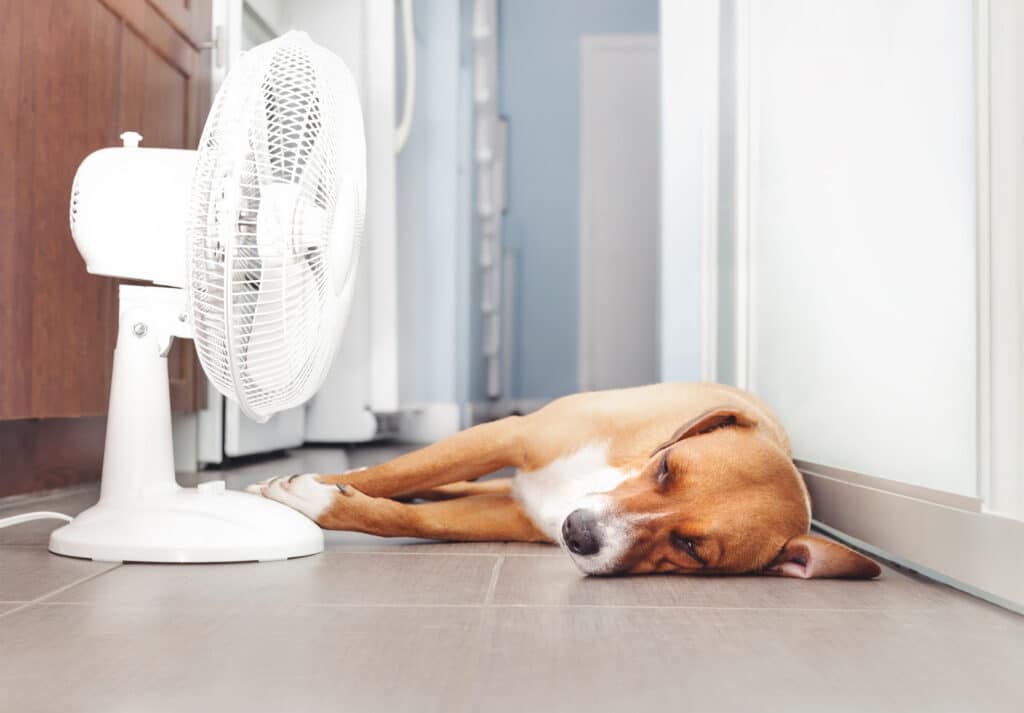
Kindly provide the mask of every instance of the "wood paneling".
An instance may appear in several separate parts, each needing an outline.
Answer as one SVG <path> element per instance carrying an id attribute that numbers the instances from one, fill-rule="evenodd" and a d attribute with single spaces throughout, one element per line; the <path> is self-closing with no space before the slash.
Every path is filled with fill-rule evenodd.
<path id="1" fill-rule="evenodd" d="M 51 489 L 96 480 L 101 470 L 106 421 L 105 417 L 83 417 L 85 418 L 7 421 L 0 424 L 0 497 L 15 494 Z"/>
<path id="2" fill-rule="evenodd" d="M 67 417 L 105 414 L 116 325 L 116 287 L 113 280 L 87 275 L 67 228 L 68 194 L 77 165 L 90 151 L 117 143 L 121 130 L 132 129 L 144 134 L 144 146 L 185 147 L 196 145 L 209 101 L 208 55 L 195 49 L 200 27 L 209 27 L 210 1 L 164 2 L 77 0 L 40 0 L 33 2 L 0 1 L 0 57 L 4 71 L 0 81 L 0 155 L 5 157 L 0 173 L 0 419 Z M 179 347 L 170 363 L 176 409 L 195 409 L 200 390 L 191 347 Z"/>
<path id="3" fill-rule="evenodd" d="M 15 55 L 13 67 L 4 63 L 4 122 L 0 129 L 1 152 L 10 172 L 0 176 L 0 242 L 5 252 L 0 264 L 0 418 L 13 418 L 99 414 L 105 410 L 113 339 L 114 297 L 112 281 L 88 275 L 71 241 L 67 221 L 69 188 L 77 165 L 91 149 L 116 140 L 116 130 L 104 107 L 117 104 L 117 46 L 121 22 L 100 3 L 7 3 L 11 21 L 0 26 L 0 44 Z"/>
<path id="4" fill-rule="evenodd" d="M 145 147 L 195 147 L 209 104 L 209 55 L 197 47 L 209 34 L 211 0 L 0 0 L 0 205 L 0 420 L 20 419 L 19 423 L 0 423 L 0 449 L 31 432 L 66 435 L 75 421 L 66 421 L 61 428 L 26 420 L 104 415 L 106 411 L 117 316 L 116 281 L 87 274 L 68 229 L 68 200 L 73 175 L 83 157 L 96 149 L 117 144 L 120 132 L 129 129 L 143 133 Z M 178 410 L 193 410 L 204 405 L 205 385 L 190 344 L 181 343 L 169 359 L 173 406 Z M 60 480 L 75 481 L 77 470 L 62 468 L 43 478 L 49 488 Z M 12 477 L 0 471 L 0 493 L 9 489 Z M 95 424 L 83 420 L 83 432 L 95 435 Z"/>

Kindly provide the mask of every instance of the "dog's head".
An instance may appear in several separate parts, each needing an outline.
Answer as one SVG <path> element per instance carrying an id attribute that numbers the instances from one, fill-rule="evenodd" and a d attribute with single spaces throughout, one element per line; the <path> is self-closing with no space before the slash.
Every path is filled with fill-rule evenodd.
<path id="1" fill-rule="evenodd" d="M 714 408 L 682 426 L 653 452 L 640 472 L 609 492 L 587 496 L 562 524 L 562 539 L 577 565 L 588 574 L 675 572 L 693 574 L 759 573 L 806 578 L 821 577 L 871 578 L 881 573 L 879 567 L 867 558 L 837 543 L 808 534 L 811 504 L 801 476 L 779 444 L 757 426 L 756 420 L 735 408 Z"/>

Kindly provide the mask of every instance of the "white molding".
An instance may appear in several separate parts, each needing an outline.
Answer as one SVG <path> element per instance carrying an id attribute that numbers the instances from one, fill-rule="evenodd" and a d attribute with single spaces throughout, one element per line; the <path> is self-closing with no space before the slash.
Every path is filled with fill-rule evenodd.
<path id="1" fill-rule="evenodd" d="M 752 231 L 755 224 L 753 210 L 755 195 L 756 155 L 756 123 L 754 95 L 756 82 L 755 40 L 758 3 L 751 0 L 736 0 L 736 124 L 735 171 L 736 175 L 735 262 L 734 268 L 736 295 L 735 310 L 735 382 L 739 388 L 751 388 L 750 369 L 751 326 L 752 316 L 750 308 Z"/>
<path id="2" fill-rule="evenodd" d="M 795 459 L 794 463 L 802 473 L 824 476 L 842 482 L 926 501 L 947 507 L 978 513 L 982 512 L 982 500 L 978 498 L 889 479 L 867 475 L 836 467 Z"/>
<path id="3" fill-rule="evenodd" d="M 991 495 L 992 434 L 991 430 L 992 384 L 991 341 L 992 337 L 991 282 L 991 191 L 990 186 L 991 166 L 990 99 L 990 0 L 974 0 L 975 88 L 976 146 L 977 162 L 976 166 L 977 314 L 977 372 L 976 376 L 977 402 L 977 492 L 986 501 Z"/>
<path id="4" fill-rule="evenodd" d="M 394 148 L 394 131 L 367 132 L 367 159 L 369 190 L 367 196 L 366 227 L 368 238 L 365 248 L 369 265 L 370 321 L 370 406 L 376 412 L 393 412 L 399 408 L 398 385 L 399 380 L 398 365 L 396 164 Z M 363 110 L 366 126 L 395 127 L 395 83 L 394 4 L 389 2 L 367 2 L 363 2 L 365 39 L 363 44 L 365 77 Z"/>
<path id="5" fill-rule="evenodd" d="M 721 83 L 720 52 L 721 48 L 721 15 L 718 3 L 714 3 L 705 22 L 707 35 L 701 46 L 696 49 L 704 58 L 706 63 L 699 101 L 702 108 L 701 145 L 702 182 L 701 257 L 700 370 L 702 380 L 712 382 L 718 381 L 719 301 L 719 198 L 720 112 L 719 94 Z"/>
<path id="6" fill-rule="evenodd" d="M 1024 613 L 1024 570 L 1021 566 L 1021 544 L 1024 540 L 1024 521 L 954 507 L 834 478 L 805 469 L 803 473 L 812 498 L 816 524 L 827 523 L 826 530 L 871 552 L 1005 607 Z"/>
<path id="7" fill-rule="evenodd" d="M 977 35 L 978 202 L 979 234 L 978 267 L 978 347 L 979 487 L 988 510 L 1024 519 L 1024 249 L 1020 237 L 1024 222 L 1024 145 L 1020 140 L 1020 127 L 1024 121 L 1024 91 L 1020 82 L 1024 74 L 1024 5 L 1017 0 L 975 0 L 975 16 L 979 21 Z"/>

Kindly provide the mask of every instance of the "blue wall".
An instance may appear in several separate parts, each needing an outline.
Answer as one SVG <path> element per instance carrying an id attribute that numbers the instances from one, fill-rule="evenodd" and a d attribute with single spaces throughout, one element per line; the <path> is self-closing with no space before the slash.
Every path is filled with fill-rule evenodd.
<path id="1" fill-rule="evenodd" d="M 505 244 L 517 254 L 518 275 L 512 386 L 512 398 L 548 398 L 577 390 L 579 190 L 579 37 L 586 34 L 658 32 L 658 0 L 502 0 L 499 4 L 499 75 L 501 112 L 509 121 L 509 203 L 504 225 Z M 478 391 L 483 379 L 474 378 L 474 391 Z"/>

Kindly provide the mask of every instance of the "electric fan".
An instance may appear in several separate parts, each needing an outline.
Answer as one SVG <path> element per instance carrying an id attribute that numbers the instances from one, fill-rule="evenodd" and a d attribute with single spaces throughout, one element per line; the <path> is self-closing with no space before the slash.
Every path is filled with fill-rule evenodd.
<path id="1" fill-rule="evenodd" d="M 70 216 L 73 237 L 90 273 L 152 282 L 162 286 L 121 285 L 118 326 L 99 502 L 50 536 L 51 552 L 106 561 L 192 562 L 263 561 L 312 554 L 323 550 L 323 532 L 303 515 L 274 501 L 226 489 L 223 480 L 183 489 L 175 480 L 166 356 L 175 337 L 192 338 L 209 381 L 253 419 L 264 421 L 275 412 L 302 404 L 319 389 L 331 364 L 352 298 L 362 232 L 365 203 L 365 141 L 357 87 L 344 62 L 302 33 L 292 32 L 245 53 L 217 93 L 197 151 L 138 148 L 139 134 L 123 133 L 124 147 L 97 150 L 82 161 L 73 183 Z"/>

